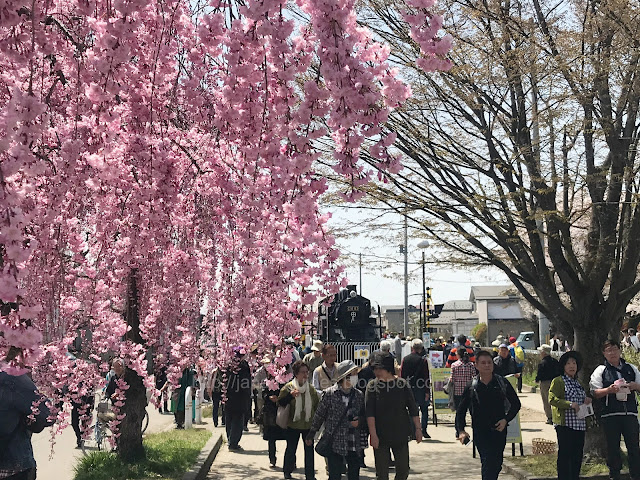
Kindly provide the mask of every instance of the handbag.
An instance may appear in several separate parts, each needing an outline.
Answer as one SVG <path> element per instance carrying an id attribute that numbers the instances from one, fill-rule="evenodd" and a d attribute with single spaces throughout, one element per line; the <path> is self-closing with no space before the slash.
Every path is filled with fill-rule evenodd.
<path id="1" fill-rule="evenodd" d="M 345 409 L 332 432 L 330 433 L 325 432 L 320 439 L 315 447 L 315 451 L 320 455 L 324 457 L 329 457 L 333 450 L 332 448 L 333 442 L 333 435 L 351 406 L 353 395 L 351 395 L 349 399 L 348 403 Z"/>
<path id="2" fill-rule="evenodd" d="M 283 429 L 287 429 L 290 416 L 290 409 L 291 403 L 286 406 L 279 406 L 277 411 L 276 418 L 276 423 L 279 427 Z"/>

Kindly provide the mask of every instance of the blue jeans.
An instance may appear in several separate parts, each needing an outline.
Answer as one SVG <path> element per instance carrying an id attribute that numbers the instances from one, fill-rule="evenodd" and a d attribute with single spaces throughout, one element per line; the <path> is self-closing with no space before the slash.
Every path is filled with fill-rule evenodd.
<path id="1" fill-rule="evenodd" d="M 243 433 L 244 419 L 244 413 L 231 413 L 227 410 L 225 420 L 225 424 L 227 437 L 230 448 L 234 448 L 238 447 Z"/>

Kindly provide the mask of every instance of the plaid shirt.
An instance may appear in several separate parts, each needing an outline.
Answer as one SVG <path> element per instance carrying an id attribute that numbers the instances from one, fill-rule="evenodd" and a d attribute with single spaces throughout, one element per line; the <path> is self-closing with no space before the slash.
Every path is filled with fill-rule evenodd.
<path id="1" fill-rule="evenodd" d="M 458 360 L 451 365 L 451 374 L 454 385 L 454 395 L 458 396 L 463 395 L 466 387 L 471 381 L 476 374 L 476 369 L 474 363 L 472 362 L 465 363 L 460 360 Z"/>
<path id="2" fill-rule="evenodd" d="M 584 403 L 586 396 L 584 389 L 577 380 L 566 375 L 562 375 L 565 385 L 565 400 L 579 404 L 579 405 Z M 574 409 L 569 408 L 565 410 L 565 426 L 574 430 L 582 431 L 586 431 L 586 419 L 579 419 Z"/>
<path id="3" fill-rule="evenodd" d="M 364 394 L 355 388 L 351 389 L 349 395 L 343 392 L 339 385 L 334 385 L 326 390 L 318 406 L 312 422 L 310 434 L 307 438 L 312 438 L 324 423 L 324 435 L 333 433 L 333 450 L 336 454 L 345 455 L 349 452 L 364 450 L 368 445 L 368 432 L 366 426 L 366 419 L 364 415 Z M 357 417 L 359 421 L 359 428 L 354 428 L 349 424 L 352 417 Z M 349 396 L 351 399 L 351 405 L 348 412 L 344 415 Z"/>

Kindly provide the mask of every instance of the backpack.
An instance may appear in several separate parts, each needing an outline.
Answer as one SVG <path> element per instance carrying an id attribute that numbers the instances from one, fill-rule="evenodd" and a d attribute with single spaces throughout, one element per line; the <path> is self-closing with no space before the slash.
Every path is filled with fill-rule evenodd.
<path id="1" fill-rule="evenodd" d="M 517 362 L 518 365 L 521 365 L 525 363 L 525 354 L 524 350 L 521 346 L 517 345 L 514 348 L 513 346 L 515 358 Z"/>
<path id="2" fill-rule="evenodd" d="M 511 404 L 507 397 L 507 382 L 502 376 L 498 375 L 493 375 L 499 386 L 503 398 L 505 414 L 510 410 Z M 477 391 L 478 384 L 479 380 L 479 376 L 473 378 L 471 385 L 473 395 L 477 404 L 479 404 L 479 399 Z M 471 402 L 472 407 L 474 402 Z"/>

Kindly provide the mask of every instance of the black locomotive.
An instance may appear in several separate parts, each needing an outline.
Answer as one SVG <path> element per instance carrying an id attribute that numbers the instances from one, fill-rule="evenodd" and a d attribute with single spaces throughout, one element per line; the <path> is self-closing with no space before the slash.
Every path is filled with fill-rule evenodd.
<path id="1" fill-rule="evenodd" d="M 380 340 L 382 328 L 380 320 L 380 314 L 378 310 L 378 318 L 372 314 L 371 304 L 370 300 L 358 294 L 355 285 L 348 285 L 346 289 L 340 290 L 337 294 L 327 297 L 320 302 L 318 310 L 318 328 L 321 339 L 325 342 L 376 342 Z"/>

